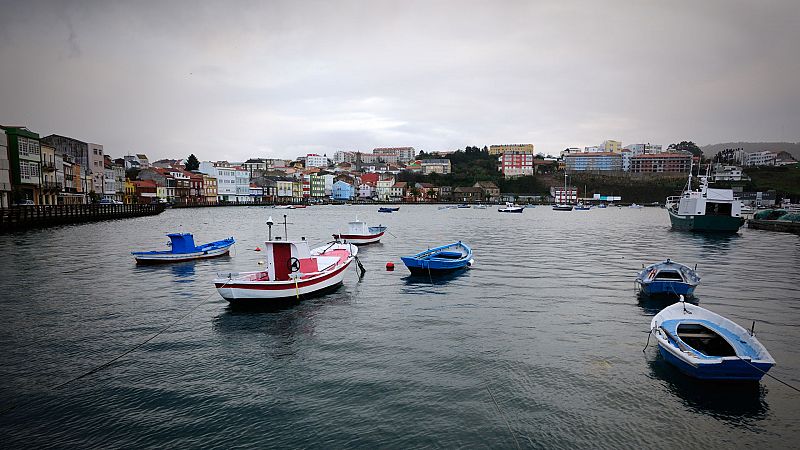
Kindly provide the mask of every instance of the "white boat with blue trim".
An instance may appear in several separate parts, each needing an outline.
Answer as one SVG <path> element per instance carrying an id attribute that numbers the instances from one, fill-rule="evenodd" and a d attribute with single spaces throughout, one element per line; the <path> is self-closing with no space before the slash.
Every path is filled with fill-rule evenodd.
<path id="1" fill-rule="evenodd" d="M 686 303 L 682 295 L 679 302 L 665 308 L 653 317 L 651 324 L 651 331 L 656 337 L 661 355 L 671 364 L 687 375 L 700 379 L 721 380 L 759 380 L 775 365 L 775 361 L 766 349 L 755 337 L 753 331 L 749 331 L 728 319 L 698 306 Z"/>
<path id="2" fill-rule="evenodd" d="M 231 247 L 235 242 L 233 237 L 196 246 L 192 233 L 171 233 L 166 235 L 171 239 L 169 245 L 172 249 L 164 251 L 153 251 L 131 252 L 137 263 L 147 264 L 148 263 L 163 263 L 180 262 L 199 259 L 211 258 L 225 255 L 229 253 Z"/>

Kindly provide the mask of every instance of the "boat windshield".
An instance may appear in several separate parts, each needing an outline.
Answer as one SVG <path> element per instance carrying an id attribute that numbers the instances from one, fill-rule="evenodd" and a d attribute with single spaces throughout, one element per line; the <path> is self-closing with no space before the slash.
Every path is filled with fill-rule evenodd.
<path id="1" fill-rule="evenodd" d="M 732 205 L 729 203 L 723 203 L 707 202 L 706 205 L 705 215 L 710 216 L 730 216 L 732 212 Z"/>
<path id="2" fill-rule="evenodd" d="M 701 324 L 680 324 L 677 328 L 678 335 L 685 343 L 704 355 L 716 357 L 736 356 L 736 352 L 728 342 L 718 334 L 712 330 Z"/>

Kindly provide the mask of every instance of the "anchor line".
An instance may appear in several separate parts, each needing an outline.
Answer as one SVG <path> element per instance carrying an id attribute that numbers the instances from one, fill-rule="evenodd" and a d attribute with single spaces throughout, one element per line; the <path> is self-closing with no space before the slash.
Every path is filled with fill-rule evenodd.
<path id="1" fill-rule="evenodd" d="M 200 306 L 205 305 L 215 293 L 211 293 L 205 298 L 187 312 L 173 321 L 163 328 L 148 338 L 109 360 L 64 382 L 49 388 L 50 391 L 58 390 L 69 384 L 101 371 L 109 367 L 115 362 L 140 348 L 162 334 L 197 310 Z M 20 406 L 25 406 L 33 402 L 33 399 L 19 404 L 12 404 L 0 412 L 0 416 L 4 415 Z M 228 279 L 221 287 L 223 287 L 233 280 Z"/>
<path id="2" fill-rule="evenodd" d="M 788 383 L 783 381 L 776 377 L 770 374 L 753 364 L 749 361 L 737 355 L 736 355 L 740 360 L 746 363 L 763 374 L 796 391 L 800 393 L 800 388 L 794 386 Z"/>
<path id="3" fill-rule="evenodd" d="M 505 423 L 515 443 L 516 448 L 520 450 L 520 446 L 515 435 L 512 430 L 509 423 L 505 417 L 490 388 L 488 384 L 486 384 L 486 388 L 489 393 L 491 398 L 499 413 L 501 417 Z"/>

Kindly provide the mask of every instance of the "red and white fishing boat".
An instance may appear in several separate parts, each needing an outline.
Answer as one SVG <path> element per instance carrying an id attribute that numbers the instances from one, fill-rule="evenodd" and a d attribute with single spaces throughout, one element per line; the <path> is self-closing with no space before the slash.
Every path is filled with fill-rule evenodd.
<path id="1" fill-rule="evenodd" d="M 347 233 L 333 234 L 333 238 L 339 240 L 358 245 L 363 245 L 378 242 L 384 234 L 387 228 L 386 226 L 368 227 L 366 222 L 360 221 L 356 217 L 356 220 L 348 223 L 348 229 Z"/>
<path id="2" fill-rule="evenodd" d="M 233 273 L 219 273 L 214 283 L 220 295 L 231 303 L 239 305 L 262 304 L 266 300 L 273 301 L 305 298 L 331 291 L 339 287 L 342 283 L 347 269 L 356 257 L 358 251 L 356 246 L 348 243 L 335 242 L 311 249 L 304 238 L 299 241 L 284 240 L 277 237 L 273 240 L 270 235 L 270 240 L 265 242 L 266 269 L 261 271 Z M 272 225 L 271 217 L 267 225 Z"/>

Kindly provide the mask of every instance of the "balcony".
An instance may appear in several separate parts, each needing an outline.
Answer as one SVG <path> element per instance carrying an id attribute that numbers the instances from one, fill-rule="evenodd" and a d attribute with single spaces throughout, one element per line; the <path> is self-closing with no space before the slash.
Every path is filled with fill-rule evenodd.
<path id="1" fill-rule="evenodd" d="M 48 172 L 52 172 L 56 170 L 55 164 L 52 162 L 46 162 L 41 164 L 42 171 Z"/>
<path id="2" fill-rule="evenodd" d="M 46 181 L 41 183 L 41 188 L 46 191 L 61 191 L 63 187 L 61 183 L 57 182 L 50 181 Z"/>

